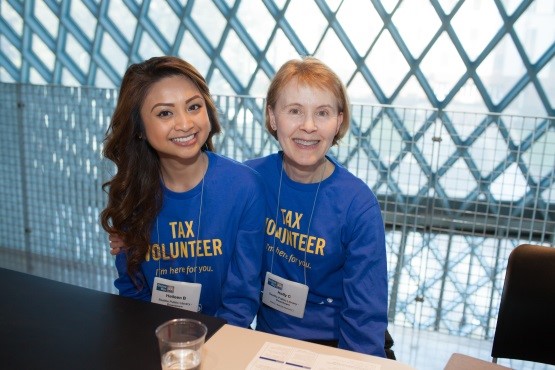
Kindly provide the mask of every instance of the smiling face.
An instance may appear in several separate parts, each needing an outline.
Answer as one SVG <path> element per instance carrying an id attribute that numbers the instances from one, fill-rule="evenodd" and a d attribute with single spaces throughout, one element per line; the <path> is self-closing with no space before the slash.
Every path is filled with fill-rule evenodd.
<path id="1" fill-rule="evenodd" d="M 208 137 L 210 130 L 210 124 L 205 101 L 195 84 L 189 78 L 177 75 L 163 78 L 152 85 L 143 102 L 140 112 L 144 127 L 147 141 L 158 153 L 161 163 L 175 161 L 181 163 L 193 163 L 198 160 L 202 148 Z"/>
<path id="2" fill-rule="evenodd" d="M 277 132 L 277 138 L 284 152 L 286 164 L 298 171 L 305 172 L 315 172 L 323 162 L 324 157 L 333 143 L 334 138 L 342 124 L 343 114 L 338 112 L 338 101 L 331 91 L 321 89 L 304 84 L 299 84 L 296 77 L 287 83 L 280 92 L 276 104 L 272 107 L 268 107 L 271 128 Z"/>

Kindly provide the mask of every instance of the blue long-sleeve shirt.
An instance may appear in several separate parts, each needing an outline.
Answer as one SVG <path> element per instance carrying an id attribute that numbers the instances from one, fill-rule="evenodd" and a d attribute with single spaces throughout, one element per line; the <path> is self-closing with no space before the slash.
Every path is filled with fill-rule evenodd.
<path id="1" fill-rule="evenodd" d="M 336 162 L 334 172 L 320 184 L 303 184 L 292 181 L 284 172 L 281 183 L 282 157 L 281 153 L 245 162 L 261 174 L 267 188 L 268 211 L 265 228 L 266 238 L 264 269 L 289 280 L 308 285 L 309 291 L 303 319 L 293 317 L 262 304 L 257 317 L 257 330 L 299 339 L 316 340 L 338 340 L 340 348 L 385 357 L 384 346 L 384 334 L 387 327 L 387 271 L 384 227 L 380 207 L 375 196 L 366 184 Z"/>
<path id="2" fill-rule="evenodd" d="M 151 231 L 151 243 L 146 259 L 140 266 L 137 278 L 145 284 L 137 288 L 127 273 L 125 251 L 116 256 L 116 265 L 119 277 L 114 281 L 120 295 L 151 301 L 153 280 L 157 276 L 175 281 L 196 282 L 202 284 L 200 300 L 201 312 L 223 318 L 232 324 L 244 327 L 250 326 L 259 307 L 261 285 L 260 276 L 263 252 L 265 204 L 264 190 L 261 178 L 255 171 L 240 163 L 208 151 L 209 165 L 203 181 L 188 192 L 178 193 L 163 188 L 163 207 L 153 224 Z"/>

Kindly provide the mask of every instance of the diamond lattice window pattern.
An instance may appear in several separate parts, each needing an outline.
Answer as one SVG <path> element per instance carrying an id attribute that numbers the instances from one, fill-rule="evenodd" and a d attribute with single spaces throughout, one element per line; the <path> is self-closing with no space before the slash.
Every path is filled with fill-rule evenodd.
<path id="1" fill-rule="evenodd" d="M 555 76 L 554 58 L 555 54 L 555 4 L 552 0 L 492 1 L 469 0 L 460 2 L 433 0 L 389 1 L 266 1 L 246 0 L 234 3 L 220 0 L 186 1 L 171 0 L 111 1 L 75 0 L 70 2 L 49 0 L 5 0 L 0 3 L 0 81 L 40 84 L 82 85 L 117 88 L 128 64 L 161 54 L 178 55 L 192 62 L 207 78 L 214 94 L 229 94 L 263 96 L 269 79 L 284 61 L 304 55 L 313 55 L 322 59 L 338 72 L 347 85 L 353 102 L 363 104 L 393 104 L 444 109 L 546 116 L 554 116 Z"/>

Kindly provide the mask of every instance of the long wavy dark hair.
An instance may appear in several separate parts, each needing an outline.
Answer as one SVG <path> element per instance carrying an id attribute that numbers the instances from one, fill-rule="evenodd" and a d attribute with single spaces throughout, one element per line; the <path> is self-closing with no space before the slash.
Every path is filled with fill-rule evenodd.
<path id="1" fill-rule="evenodd" d="M 169 56 L 152 58 L 140 63 L 129 66 L 123 78 L 116 107 L 104 140 L 103 155 L 116 165 L 117 171 L 112 179 L 103 184 L 102 189 L 109 194 L 106 208 L 101 212 L 100 221 L 105 231 L 110 234 L 117 234 L 122 238 L 127 250 L 127 271 L 135 282 L 134 274 L 144 260 L 149 248 L 151 227 L 162 206 L 162 189 L 160 184 L 161 168 L 157 152 L 151 147 L 146 139 L 140 111 L 145 98 L 153 84 L 164 78 L 172 76 L 183 76 L 189 78 L 198 88 L 205 101 L 211 126 L 210 132 L 202 150 L 214 151 L 212 137 L 221 131 L 216 106 L 211 97 L 207 83 L 201 74 L 189 63 L 177 57 Z"/>

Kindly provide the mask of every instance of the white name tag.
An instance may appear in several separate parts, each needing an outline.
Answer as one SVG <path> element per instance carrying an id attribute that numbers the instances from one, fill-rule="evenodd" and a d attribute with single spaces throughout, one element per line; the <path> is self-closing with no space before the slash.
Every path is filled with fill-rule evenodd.
<path id="1" fill-rule="evenodd" d="M 309 289 L 307 285 L 302 284 L 285 279 L 271 273 L 272 272 L 266 272 L 262 302 L 271 307 L 279 311 L 299 318 L 303 318 Z"/>
<path id="2" fill-rule="evenodd" d="M 155 303 L 179 308 L 190 311 L 197 312 L 199 311 L 199 304 L 201 289 L 202 285 L 197 283 L 179 282 L 157 277 L 155 277 L 153 287 L 151 302 Z"/>

